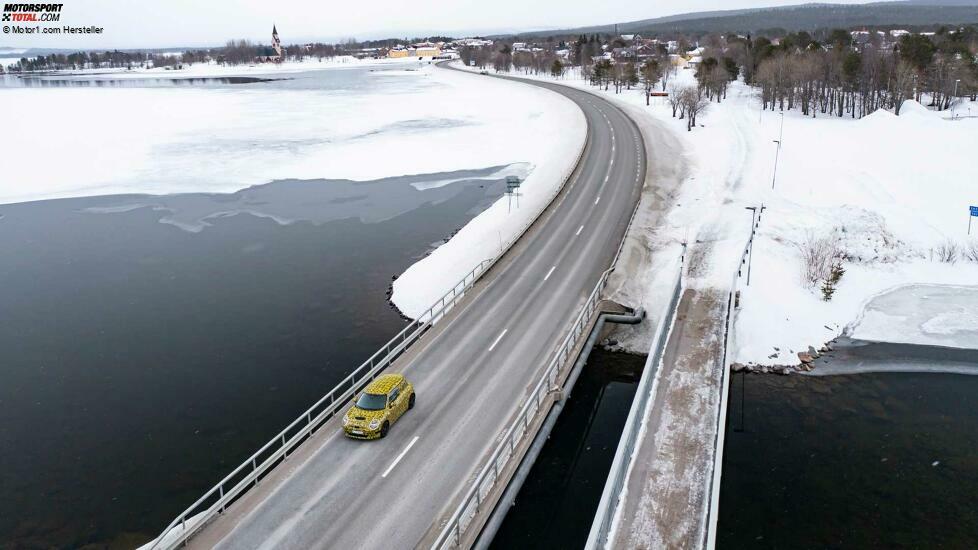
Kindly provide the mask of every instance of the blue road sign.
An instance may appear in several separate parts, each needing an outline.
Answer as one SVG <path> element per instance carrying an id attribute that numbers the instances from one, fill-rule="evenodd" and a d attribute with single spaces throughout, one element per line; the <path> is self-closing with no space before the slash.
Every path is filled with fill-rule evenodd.
<path id="1" fill-rule="evenodd" d="M 978 206 L 970 206 L 970 215 L 976 217 L 978 217 Z"/>

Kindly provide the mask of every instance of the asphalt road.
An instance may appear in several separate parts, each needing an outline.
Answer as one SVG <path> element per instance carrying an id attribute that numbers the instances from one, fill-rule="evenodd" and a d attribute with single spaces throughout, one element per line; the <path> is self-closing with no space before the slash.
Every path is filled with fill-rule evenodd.
<path id="1" fill-rule="evenodd" d="M 398 421 L 385 439 L 365 442 L 347 439 L 341 434 L 340 415 L 330 421 L 291 458 L 189 542 L 193 547 L 302 549 L 317 548 L 389 549 L 414 547 L 431 540 L 458 503 L 530 389 L 534 385 L 601 273 L 609 267 L 640 193 L 645 173 L 645 153 L 638 128 L 619 109 L 595 95 L 563 86 L 527 81 L 564 95 L 579 105 L 588 119 L 590 140 L 580 165 L 563 192 L 511 252 L 491 270 L 482 290 L 433 330 L 390 370 L 404 373 L 417 389 L 417 406 Z"/>

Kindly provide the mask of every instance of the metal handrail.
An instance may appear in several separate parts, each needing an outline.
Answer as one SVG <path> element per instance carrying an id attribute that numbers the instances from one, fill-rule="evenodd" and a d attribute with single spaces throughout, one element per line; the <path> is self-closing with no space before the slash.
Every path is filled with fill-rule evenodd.
<path id="1" fill-rule="evenodd" d="M 467 492 L 432 547 L 440 550 L 457 545 L 468 524 L 478 511 L 496 482 L 500 471 L 504 468 L 525 436 L 534 418 L 545 409 L 541 406 L 550 394 L 550 388 L 556 384 L 558 374 L 561 368 L 571 358 L 571 352 L 579 336 L 583 333 L 590 318 L 597 306 L 600 293 L 614 267 L 603 273 L 579 313 L 571 329 L 558 348 L 556 354 L 522 406 L 514 421 L 510 424 L 503 437 Z"/>
<path id="2" fill-rule="evenodd" d="M 548 412 L 542 405 L 551 394 L 550 389 L 556 385 L 558 375 L 564 366 L 573 362 L 575 358 L 571 353 L 578 339 L 583 333 L 597 307 L 601 294 L 622 253 L 628 232 L 639 209 L 640 200 L 633 209 L 626 225 L 626 230 L 613 257 L 610 268 L 603 272 L 548 366 L 543 373 L 503 437 L 431 548 L 437 550 L 443 550 L 458 545 L 468 524 L 479 510 L 497 480 L 499 473 L 513 456 L 524 436 L 529 434 L 528 429 L 536 417 Z"/>
<path id="3" fill-rule="evenodd" d="M 173 520 L 149 548 L 173 548 L 183 543 L 216 514 L 223 512 L 230 503 L 259 482 L 260 478 L 324 423 L 335 415 L 342 406 L 395 360 L 432 325 L 447 313 L 474 284 L 495 262 L 494 258 L 482 261 L 428 309 L 409 324 L 332 389 Z M 168 535 L 177 528 L 181 529 L 180 534 L 167 541 Z"/>
<path id="4" fill-rule="evenodd" d="M 619 505 L 630 463 L 643 424 L 642 419 L 645 409 L 655 390 L 657 369 L 655 367 L 662 359 L 683 288 L 682 269 L 680 265 L 669 301 L 659 320 L 647 360 L 618 445 L 599 503 L 585 547 L 588 550 L 595 550 L 603 547 L 611 532 L 614 518 Z"/>
<path id="5" fill-rule="evenodd" d="M 711 550 L 715 547 L 718 516 L 716 512 L 719 505 L 720 484 L 722 471 L 722 460 L 718 453 L 722 452 L 725 439 L 725 431 L 731 374 L 727 362 L 728 354 L 733 345 L 735 335 L 734 328 L 736 310 L 738 306 L 739 281 L 742 276 L 743 266 L 752 250 L 757 230 L 761 222 L 764 207 L 763 202 L 758 210 L 759 214 L 752 224 L 751 233 L 740 259 L 736 273 L 732 277 L 726 313 L 723 346 L 720 402 L 716 425 L 716 433 L 714 441 L 715 461 L 709 488 L 709 504 L 704 515 L 704 548 Z M 747 281 L 751 280 L 748 274 Z"/>

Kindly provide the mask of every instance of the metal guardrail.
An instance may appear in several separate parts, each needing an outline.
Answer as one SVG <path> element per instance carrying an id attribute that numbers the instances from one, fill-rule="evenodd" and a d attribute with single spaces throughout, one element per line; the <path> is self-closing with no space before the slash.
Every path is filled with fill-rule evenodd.
<path id="1" fill-rule="evenodd" d="M 546 412 L 545 402 L 554 398 L 549 389 L 557 385 L 558 375 L 563 366 L 571 363 L 574 359 L 572 352 L 580 335 L 584 332 L 600 300 L 600 292 L 604 287 L 612 269 L 604 271 L 599 281 L 590 294 L 567 335 L 558 348 L 556 354 L 531 392 L 514 420 L 459 505 L 432 547 L 439 550 L 452 548 L 458 545 L 469 524 L 479 511 L 498 479 L 499 474 L 506 466 L 525 436 L 530 435 L 528 429 L 537 416 Z"/>
<path id="2" fill-rule="evenodd" d="M 735 313 L 739 305 L 739 283 L 744 271 L 744 265 L 748 264 L 747 284 L 750 280 L 750 264 L 748 259 L 752 253 L 753 242 L 765 208 L 763 204 L 756 210 L 757 215 L 752 224 L 751 233 L 742 253 L 736 274 L 732 278 L 728 300 L 724 337 L 720 410 L 717 418 L 715 444 L 715 461 L 711 481 L 709 498 L 710 504 L 705 513 L 704 524 L 706 528 L 704 548 L 712 550 L 716 544 L 716 533 L 718 518 L 719 493 L 722 470 L 722 450 L 724 445 L 729 389 L 731 374 L 727 363 L 728 351 L 733 346 Z"/>
<path id="3" fill-rule="evenodd" d="M 654 338 L 651 352 L 641 379 L 611 468 L 585 548 L 589 550 L 603 549 L 614 532 L 614 522 L 621 504 L 621 498 L 630 463 L 646 406 L 655 390 L 654 380 L 649 380 L 650 366 L 658 364 L 664 352 L 669 327 L 672 323 L 682 290 L 681 272 L 677 279 L 669 305 L 662 319 L 669 319 L 661 323 Z M 728 299 L 723 357 L 723 365 L 720 413 L 717 420 L 717 434 L 714 448 L 723 448 L 723 427 L 726 416 L 726 397 L 729 385 L 729 373 L 726 367 L 726 357 L 733 333 L 734 311 L 738 302 L 737 287 L 747 265 L 749 270 L 748 257 L 752 251 L 753 241 L 764 210 L 763 204 L 757 211 L 757 215 L 753 222 L 750 236 L 742 252 L 736 273 L 734 274 Z M 718 464 L 714 467 L 709 496 L 712 505 L 707 509 L 704 524 L 708 525 L 705 542 L 707 548 L 713 548 L 715 541 L 716 514 L 711 512 L 716 509 L 719 493 L 720 468 Z"/>
<path id="4" fill-rule="evenodd" d="M 669 301 L 661 316 L 645 366 L 620 439 L 586 544 L 585 549 L 596 549 L 604 546 L 611 532 L 613 523 L 623 491 L 630 463 L 641 429 L 646 407 L 655 389 L 655 381 L 658 370 L 657 366 L 662 358 L 682 291 L 682 266 L 680 266 Z"/>
<path id="5" fill-rule="evenodd" d="M 545 404 L 556 400 L 551 388 L 557 386 L 558 376 L 565 366 L 571 366 L 577 357 L 572 354 L 578 339 L 585 331 L 601 300 L 600 296 L 621 255 L 628 233 L 640 206 L 640 200 L 634 208 L 626 225 L 626 229 L 608 270 L 604 271 L 582 307 L 568 333 L 557 349 L 553 358 L 524 403 L 503 437 L 431 548 L 435 550 L 445 550 L 458 546 L 468 526 L 482 508 L 499 477 L 499 473 L 506 467 L 525 436 L 533 436 L 527 430 L 537 418 L 546 414 L 549 409 Z"/>
<path id="6" fill-rule="evenodd" d="M 214 516 L 224 511 L 228 505 L 258 483 L 263 476 L 313 433 L 382 371 L 392 363 L 433 324 L 450 310 L 494 263 L 496 258 L 480 262 L 437 302 L 413 321 L 330 391 L 173 520 L 148 549 L 177 547 L 191 537 Z M 178 535 L 171 534 L 178 529 Z"/>

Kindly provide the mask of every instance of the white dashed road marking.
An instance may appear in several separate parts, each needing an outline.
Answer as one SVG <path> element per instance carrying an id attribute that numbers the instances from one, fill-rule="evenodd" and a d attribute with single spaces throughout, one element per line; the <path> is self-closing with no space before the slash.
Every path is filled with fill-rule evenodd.
<path id="1" fill-rule="evenodd" d="M 415 436 L 406 447 L 395 459 L 388 467 L 382 475 L 383 478 L 386 478 L 393 469 L 406 454 L 417 441 L 419 438 L 419 436 Z"/>
<path id="2" fill-rule="evenodd" d="M 508 329 L 504 329 L 502 332 L 487 350 L 491 352 L 499 342 L 504 336 L 506 333 Z"/>

